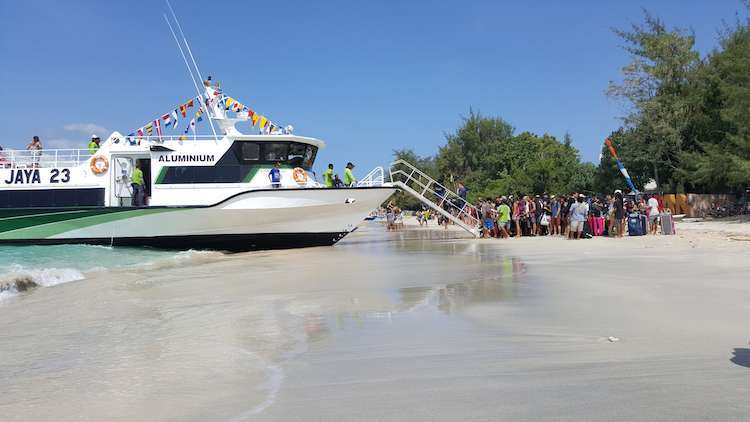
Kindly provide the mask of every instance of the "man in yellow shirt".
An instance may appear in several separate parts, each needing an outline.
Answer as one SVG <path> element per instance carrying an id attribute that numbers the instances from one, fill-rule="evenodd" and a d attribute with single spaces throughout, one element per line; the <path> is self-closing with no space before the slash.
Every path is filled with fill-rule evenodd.
<path id="1" fill-rule="evenodd" d="M 144 206 L 144 176 L 142 171 L 140 168 L 140 164 L 136 164 L 131 177 L 131 186 L 133 190 L 133 206 Z"/>
<path id="2" fill-rule="evenodd" d="M 88 145 L 88 150 L 91 155 L 93 155 L 99 150 L 100 146 L 100 139 L 96 134 L 92 135 L 91 140 Z"/>
<path id="3" fill-rule="evenodd" d="M 343 181 L 345 186 L 350 187 L 354 186 L 356 181 L 352 171 L 354 167 L 354 165 L 350 162 L 348 162 L 345 169 L 344 174 L 344 179 Z"/>
<path id="4" fill-rule="evenodd" d="M 328 167 L 323 174 L 323 178 L 324 184 L 325 187 L 330 188 L 334 187 L 334 172 L 333 174 L 334 165 L 332 164 L 328 164 Z"/>

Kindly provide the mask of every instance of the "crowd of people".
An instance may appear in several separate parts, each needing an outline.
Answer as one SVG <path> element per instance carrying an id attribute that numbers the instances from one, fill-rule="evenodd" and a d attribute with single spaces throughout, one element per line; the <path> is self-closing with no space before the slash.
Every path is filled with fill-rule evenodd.
<path id="1" fill-rule="evenodd" d="M 621 237 L 626 234 L 633 235 L 657 234 L 661 225 L 670 225 L 670 227 L 662 227 L 662 231 L 670 235 L 674 230 L 671 221 L 671 211 L 664 208 L 663 203 L 658 195 L 624 195 L 619 189 L 610 195 L 588 195 L 581 193 L 574 193 L 563 195 L 519 195 L 501 196 L 494 198 L 479 198 L 474 205 L 465 201 L 467 191 L 463 184 L 458 183 L 454 200 L 447 199 L 444 192 L 437 192 L 437 199 L 443 210 L 468 225 L 480 227 L 482 238 L 505 238 L 525 236 L 561 236 L 571 239 L 579 239 L 601 236 Z M 421 226 L 426 220 L 426 207 L 415 214 Z M 446 227 L 452 222 L 442 214 L 438 214 L 438 223 Z M 661 221 L 667 216 L 666 222 Z"/>

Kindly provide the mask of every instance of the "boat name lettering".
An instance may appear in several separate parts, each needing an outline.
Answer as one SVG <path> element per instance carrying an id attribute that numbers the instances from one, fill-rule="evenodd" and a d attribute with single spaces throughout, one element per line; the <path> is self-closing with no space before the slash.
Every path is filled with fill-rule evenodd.
<path id="1" fill-rule="evenodd" d="M 161 162 L 211 162 L 215 161 L 214 154 L 193 154 L 191 155 L 160 155 L 158 161 Z"/>
<path id="2" fill-rule="evenodd" d="M 23 184 L 42 184 L 40 169 L 11 169 L 5 180 L 4 178 L 4 183 L 8 185 Z M 70 169 L 60 169 L 54 168 L 50 170 L 49 184 L 66 183 L 70 182 Z"/>

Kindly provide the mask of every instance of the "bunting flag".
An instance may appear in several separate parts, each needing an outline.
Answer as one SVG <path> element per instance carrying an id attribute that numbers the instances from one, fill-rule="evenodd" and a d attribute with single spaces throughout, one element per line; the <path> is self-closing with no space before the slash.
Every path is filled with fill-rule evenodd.
<path id="1" fill-rule="evenodd" d="M 235 100 L 233 98 L 229 97 L 227 97 L 224 103 L 225 110 L 229 110 L 232 104 Z"/>
<path id="2" fill-rule="evenodd" d="M 202 116 L 203 112 L 203 111 L 202 107 L 199 107 L 199 109 L 195 114 L 195 118 L 196 122 L 199 122 L 203 120 Z"/>
<path id="3" fill-rule="evenodd" d="M 177 128 L 178 124 L 178 114 L 176 109 L 171 112 L 171 115 L 173 123 L 173 127 L 176 128 Z"/>
<path id="4" fill-rule="evenodd" d="M 144 130 L 142 127 L 137 130 L 137 133 L 139 137 L 143 137 L 144 135 Z"/>
<path id="5" fill-rule="evenodd" d="M 196 120 L 194 117 L 190 122 L 190 126 L 189 126 L 193 133 L 193 135 L 196 135 Z"/>
<path id="6" fill-rule="evenodd" d="M 144 127 L 148 135 L 151 136 L 153 132 L 153 122 L 148 124 Z"/>
<path id="7" fill-rule="evenodd" d="M 260 119 L 259 128 L 264 129 L 266 125 L 268 122 L 267 118 L 265 116 L 261 116 Z"/>
<path id="8" fill-rule="evenodd" d="M 252 126 L 254 127 L 258 121 L 259 119 L 259 115 L 251 111 L 252 115 L 250 115 L 252 122 Z"/>
<path id="9" fill-rule="evenodd" d="M 605 143 L 610 151 L 613 157 L 616 161 L 617 166 L 619 170 L 625 179 L 627 184 L 632 191 L 637 193 L 638 191 L 635 187 L 633 182 L 626 169 L 621 161 L 618 156 L 609 138 L 606 138 Z"/>
<path id="10" fill-rule="evenodd" d="M 165 114 L 160 118 L 164 121 L 164 125 L 165 127 L 169 127 L 172 123 L 171 118 L 171 114 L 169 113 Z"/>
<path id="11" fill-rule="evenodd" d="M 153 123 L 156 129 L 156 132 L 159 138 L 163 137 L 162 136 L 161 121 L 158 117 L 157 119 L 155 119 Z"/>

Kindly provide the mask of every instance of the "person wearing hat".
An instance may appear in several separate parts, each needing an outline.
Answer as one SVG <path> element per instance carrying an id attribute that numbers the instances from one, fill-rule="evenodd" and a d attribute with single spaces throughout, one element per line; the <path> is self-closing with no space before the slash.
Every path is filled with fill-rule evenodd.
<path id="1" fill-rule="evenodd" d="M 92 134 L 91 139 L 88 145 L 88 150 L 91 155 L 93 155 L 99 150 L 100 146 L 100 139 L 96 134 Z"/>
<path id="2" fill-rule="evenodd" d="M 330 188 L 334 187 L 334 171 L 333 173 L 334 165 L 332 164 L 328 164 L 328 168 L 324 171 L 323 176 L 324 186 L 328 188 Z"/>
<path id="3" fill-rule="evenodd" d="M 355 166 L 350 162 L 348 162 L 345 169 L 343 182 L 345 186 L 350 187 L 355 186 L 353 185 L 357 182 L 354 176 L 352 171 Z"/>

